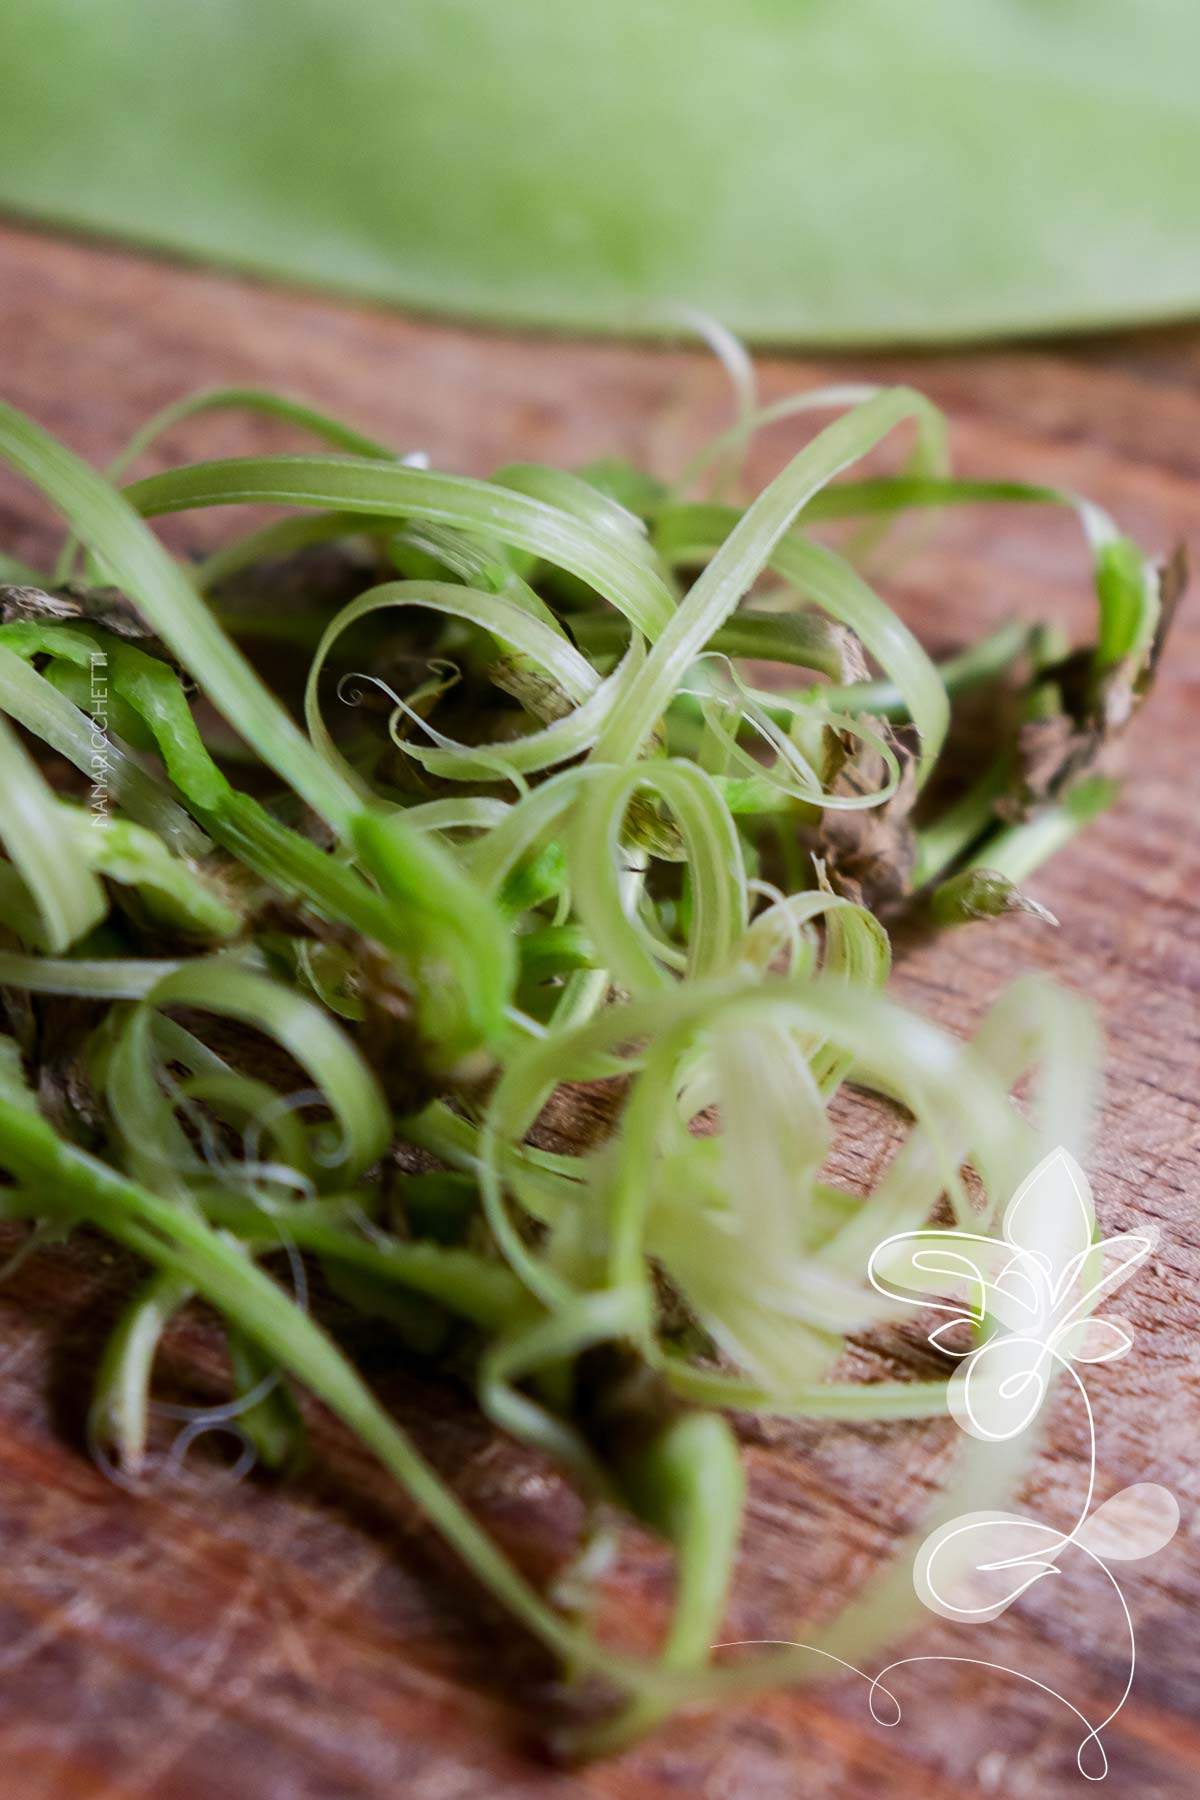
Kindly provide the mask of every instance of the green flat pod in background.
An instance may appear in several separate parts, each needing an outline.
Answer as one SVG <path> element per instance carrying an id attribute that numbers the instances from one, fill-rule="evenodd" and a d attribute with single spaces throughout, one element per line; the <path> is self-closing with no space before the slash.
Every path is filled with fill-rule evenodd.
<path id="1" fill-rule="evenodd" d="M 8 0 L 0 27 L 0 205 L 240 267 L 471 318 L 545 326 L 644 332 L 668 324 L 672 307 L 700 307 L 754 340 L 837 344 L 940 341 L 1182 316 L 1200 303 L 1200 106 L 1200 6 L 1182 0 L 590 0 L 208 0 L 191 6 L 120 0 Z"/>

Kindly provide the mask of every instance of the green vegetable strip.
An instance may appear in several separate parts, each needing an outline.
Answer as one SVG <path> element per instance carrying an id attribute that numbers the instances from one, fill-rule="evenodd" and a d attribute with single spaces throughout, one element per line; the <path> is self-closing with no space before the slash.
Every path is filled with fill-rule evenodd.
<path id="1" fill-rule="evenodd" d="M 656 637 L 675 609 L 670 592 L 647 558 L 636 557 L 610 532 L 591 526 L 544 503 L 473 479 L 348 458 L 338 460 L 296 456 L 236 459 L 198 464 L 145 479 L 124 490 L 128 502 L 147 517 L 204 506 L 256 503 L 325 508 L 401 520 L 410 516 L 490 535 L 571 572 L 617 606 L 646 637 Z"/>
<path id="2" fill-rule="evenodd" d="M 388 829 L 392 864 L 400 853 L 400 840 L 412 838 L 406 855 L 425 877 L 391 889 L 390 903 L 383 902 L 351 871 L 274 821 L 252 800 L 234 793 L 204 747 L 175 674 L 161 662 L 100 632 L 22 624 L 5 627 L 6 641 L 31 650 L 49 648 L 83 662 L 101 644 L 115 688 L 146 720 L 174 777 L 213 836 L 241 852 L 264 876 L 313 899 L 329 916 L 350 923 L 391 950 L 411 970 L 414 947 L 422 947 L 423 968 L 412 971 L 427 1005 L 444 1017 L 465 1007 L 469 1019 L 446 1031 L 445 1048 L 456 1057 L 475 1047 L 476 1030 L 493 1039 L 500 1030 L 504 1001 L 497 996 L 513 961 L 494 917 L 480 924 L 475 946 L 496 939 L 485 966 L 463 953 L 462 918 L 479 912 L 472 889 L 460 880 L 433 844 L 423 846 L 401 817 L 392 815 Z M 443 948 L 455 957 L 463 991 L 457 999 L 446 989 L 440 964 Z M 435 1043 L 441 1043 L 441 1027 L 434 1023 Z M 363 842 L 375 841 L 365 829 Z"/>
<path id="3" fill-rule="evenodd" d="M 0 709 L 31 731 L 88 776 L 95 776 L 97 751 L 93 721 L 10 648 L 5 633 L 7 628 L 0 627 Z M 132 817 L 182 852 L 200 854 L 209 847 L 209 841 L 159 781 L 140 767 L 128 752 L 107 735 L 103 744 L 104 769 L 114 798 Z"/>
<path id="4" fill-rule="evenodd" d="M 1030 647 L 1035 628 L 1020 620 L 1012 620 L 958 653 L 935 665 L 941 681 L 952 701 L 957 697 L 998 678 Z M 893 681 L 875 681 L 821 689 L 819 697 L 824 705 L 852 711 L 863 711 L 897 720 L 910 717 L 908 702 Z"/>
<path id="5" fill-rule="evenodd" d="M 573 1297 L 561 1311 L 536 1317 L 499 1338 L 486 1353 L 480 1369 L 479 1399 L 488 1416 L 504 1429 L 529 1442 L 585 1478 L 601 1493 L 614 1491 L 611 1479 L 576 1429 L 530 1397 L 517 1385 L 542 1370 L 566 1364 L 576 1355 L 596 1345 L 642 1335 L 646 1325 L 645 1295 L 641 1283 L 625 1288 L 614 1285 L 592 1293 Z"/>
<path id="6" fill-rule="evenodd" d="M 542 501 L 623 542 L 637 560 L 643 560 L 647 556 L 646 526 L 638 515 L 602 489 L 573 473 L 541 464 L 511 464 L 495 472 L 491 478 L 495 484 Z"/>
<path id="7" fill-rule="evenodd" d="M 902 478 L 832 486 L 814 498 L 806 514 L 807 521 L 897 512 L 904 509 L 970 503 L 1035 504 L 1069 508 L 1076 513 L 1093 554 L 1100 624 L 1095 658 L 1098 669 L 1110 668 L 1127 656 L 1143 653 L 1148 646 L 1160 611 L 1154 571 L 1133 542 L 1121 536 L 1104 510 L 1068 491 L 1014 482 L 975 482 Z"/>
<path id="8" fill-rule="evenodd" d="M 172 960 L 132 959 L 90 960 L 83 958 L 60 959 L 0 952 L 0 984 L 42 993 L 72 994 L 95 999 L 134 999 L 144 997 L 166 976 L 175 972 L 182 964 Z"/>
<path id="9" fill-rule="evenodd" d="M 531 660 L 573 700 L 584 702 L 558 730 L 554 727 L 521 745 L 489 749 L 487 755 L 501 766 L 524 770 L 544 766 L 538 753 L 544 740 L 550 743 L 549 760 L 575 755 L 592 740 L 587 735 L 594 711 L 602 717 L 612 689 L 603 688 L 593 666 L 566 640 L 508 600 L 459 585 L 412 581 L 389 583 L 368 591 L 338 613 L 324 632 L 310 665 L 305 694 L 305 716 L 313 743 L 330 762 L 346 769 L 324 724 L 319 703 L 319 681 L 332 645 L 343 632 L 362 618 L 378 611 L 412 605 L 477 624 Z M 484 752 L 453 744 L 427 726 L 427 730 L 443 746 L 439 756 L 416 745 L 406 745 L 409 753 L 438 772 L 477 778 Z M 594 695 L 600 697 L 589 713 L 586 702 Z"/>
<path id="10" fill-rule="evenodd" d="M 242 912 L 229 901 L 217 885 L 179 858 L 171 854 L 156 834 L 128 821 L 85 814 L 80 808 L 60 807 L 69 836 L 87 865 L 95 872 L 135 890 L 159 924 L 193 938 L 212 940 L 229 939 L 239 934 L 245 922 Z"/>
<path id="11" fill-rule="evenodd" d="M 444 1054 L 453 1061 L 483 1043 L 495 1043 L 503 1031 L 505 1012 L 515 973 L 515 949 L 502 917 L 473 884 L 466 880 L 451 856 L 427 835 L 410 831 L 400 815 L 363 815 L 355 823 L 354 846 L 365 865 L 376 878 L 385 897 L 398 905 L 411 933 L 409 952 L 426 971 L 420 991 L 425 1025 Z"/>
<path id="12" fill-rule="evenodd" d="M 164 1328 L 193 1295 L 192 1285 L 173 1270 L 155 1273 L 126 1307 L 108 1340 L 98 1374 L 88 1418 L 88 1439 L 94 1446 L 109 1438 L 117 1444 L 123 1468 L 135 1475 L 140 1469 L 147 1446 L 150 1381 L 155 1358 Z"/>
<path id="13" fill-rule="evenodd" d="M 394 453 L 365 435 L 304 404 L 264 390 L 240 388 L 206 390 L 185 397 L 163 408 L 135 433 L 121 453 L 107 466 L 107 479 L 115 484 L 160 436 L 192 418 L 215 411 L 242 410 L 271 417 L 316 436 L 350 453 L 392 460 Z M 76 545 L 69 538 L 56 565 L 55 580 L 65 581 L 73 562 Z"/>
<path id="14" fill-rule="evenodd" d="M 154 739 L 173 782 L 192 800 L 208 808 L 219 804 L 228 792 L 229 783 L 216 767 L 198 731 L 178 677 L 164 662 L 98 628 L 20 622 L 0 627 L 0 645 L 25 656 L 45 654 L 87 670 L 99 663 L 111 694 L 126 702 L 145 724 Z"/>
<path id="15" fill-rule="evenodd" d="M 848 410 L 875 398 L 882 390 L 874 384 L 849 383 L 795 393 L 762 407 L 743 407 L 735 423 L 702 448 L 685 468 L 671 492 L 681 497 L 707 467 L 733 455 L 740 469 L 754 434 L 766 427 L 804 413 L 821 410 Z M 917 420 L 917 441 L 909 463 L 909 474 L 926 480 L 947 474 L 949 466 L 948 433 L 943 413 L 929 405 Z M 818 495 L 810 505 L 815 508 L 821 503 Z"/>
<path id="16" fill-rule="evenodd" d="M 4 717 L 0 715 L 0 792 L 3 796 L 3 810 L 0 814 L 0 837 L 36 903 L 41 918 L 44 941 L 51 952 L 62 952 L 91 928 L 105 913 L 104 893 L 77 848 L 51 790 Z"/>
<path id="17" fill-rule="evenodd" d="M 644 660 L 643 640 L 635 638 L 617 669 L 565 717 L 512 741 L 477 747 L 457 745 L 433 732 L 439 747 L 431 748 L 406 740 L 402 749 L 432 774 L 448 779 L 494 780 L 498 773 L 518 777 L 539 772 L 585 752 L 593 745 L 609 712 L 636 675 Z"/>
<path id="18" fill-rule="evenodd" d="M 274 982 L 218 957 L 179 967 L 161 979 L 129 1019 L 119 1051 L 128 1088 L 139 1086 L 147 1096 L 155 1087 L 155 1059 L 151 1031 L 154 1009 L 186 1005 L 216 1012 L 271 1035 L 308 1072 L 322 1092 L 340 1126 L 342 1139 L 335 1163 L 340 1175 L 355 1176 L 381 1155 L 390 1138 L 391 1121 L 374 1077 L 336 1023 L 318 1006 Z M 128 1100 L 117 1112 L 123 1124 L 128 1120 Z"/>
<path id="19" fill-rule="evenodd" d="M 302 1249 L 427 1296 L 486 1329 L 498 1330 L 509 1321 L 524 1301 L 520 1285 L 502 1265 L 486 1261 L 470 1252 L 427 1243 L 374 1242 L 331 1223 L 313 1208 L 321 1203 L 297 1202 L 280 1215 L 264 1212 L 262 1208 L 228 1193 L 199 1193 L 200 1208 L 211 1221 L 261 1250 L 276 1248 L 283 1237 Z"/>
<path id="20" fill-rule="evenodd" d="M 835 678 L 842 674 L 842 647 L 832 628 L 813 614 L 779 615 L 745 608 L 733 614 L 709 639 L 704 650 L 734 657 L 746 657 L 800 665 Z M 630 636 L 629 622 L 614 614 L 584 614 L 570 619 L 571 635 L 590 656 L 619 652 L 628 644 Z"/>
<path id="21" fill-rule="evenodd" d="M 1118 783 L 1105 777 L 1093 776 L 1077 783 L 1058 801 L 1041 808 L 1029 820 L 999 832 L 981 844 L 968 860 L 967 868 L 991 868 L 1017 884 L 1024 880 L 1112 804 L 1119 793 Z"/>
<path id="22" fill-rule="evenodd" d="M 856 571 L 835 552 L 792 533 L 773 548 L 769 561 L 772 568 L 853 631 L 890 676 L 921 739 L 920 771 L 924 780 L 935 763 L 945 737 L 949 715 L 948 698 L 941 674 L 913 635 Z M 672 557 L 709 553 L 739 517 L 734 509 L 705 507 L 681 510 L 670 522 L 671 539 L 665 547 Z M 810 696 L 824 702 L 823 689 Z"/>
<path id="23" fill-rule="evenodd" d="M 863 456 L 905 418 L 930 416 L 929 403 L 909 389 L 893 389 L 876 396 L 826 428 L 800 452 L 742 516 L 656 642 L 636 685 L 612 716 L 595 750 L 596 760 L 620 762 L 637 753 L 668 704 L 680 676 L 738 604 L 807 500 L 847 465 Z"/>
<path id="24" fill-rule="evenodd" d="M 356 796 L 310 745 L 221 630 L 176 563 L 138 518 L 136 512 L 85 464 L 12 407 L 0 402 L 0 457 L 37 486 L 143 612 L 147 620 L 198 679 L 217 708 L 262 757 L 339 831 L 345 831 L 356 808 Z"/>
<path id="25" fill-rule="evenodd" d="M 272 418 L 316 436 L 350 454 L 393 460 L 395 451 L 338 420 L 303 403 L 267 390 L 234 387 L 199 391 L 166 406 L 137 431 L 121 453 L 110 464 L 106 472 L 109 480 L 115 483 L 161 435 L 192 418 L 215 411 L 242 410 Z"/>
<path id="26" fill-rule="evenodd" d="M 994 820 L 996 802 L 1002 797 L 1011 778 L 1012 758 L 1006 751 L 991 762 L 964 793 L 935 820 L 917 834 L 916 857 L 913 876 L 916 885 L 921 886 L 936 878 L 973 844 Z"/>
<path id="27" fill-rule="evenodd" d="M 629 799 L 639 787 L 659 794 L 673 808 L 695 877 L 694 918 L 687 967 L 691 977 L 712 975 L 728 968 L 735 944 L 745 929 L 747 904 L 740 842 L 712 781 L 693 765 L 675 761 L 639 764 L 628 770 L 595 770 L 596 778 L 580 796 L 569 837 L 569 858 L 577 908 L 603 962 L 632 994 L 650 992 L 670 984 L 644 934 L 623 907 L 619 884 L 620 833 Z"/>

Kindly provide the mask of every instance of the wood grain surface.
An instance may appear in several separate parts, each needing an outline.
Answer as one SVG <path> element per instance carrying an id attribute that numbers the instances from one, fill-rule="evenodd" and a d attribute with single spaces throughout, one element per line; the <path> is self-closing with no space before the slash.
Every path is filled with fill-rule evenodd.
<path id="1" fill-rule="evenodd" d="M 0 1285 L 0 1793 L 15 1800 L 567 1800 L 846 1800 L 1052 1799 L 1080 1792 L 1077 1720 L 1033 1683 L 944 1660 L 896 1677 L 905 1717 L 890 1731 L 871 1720 L 863 1684 L 849 1677 L 678 1720 L 619 1760 L 581 1770 L 555 1769 L 537 1748 L 546 1662 L 482 1597 L 367 1455 L 319 1418 L 313 1472 L 288 1486 L 255 1477 L 233 1488 L 200 1450 L 183 1472 L 164 1463 L 145 1494 L 121 1492 L 87 1458 L 80 1425 L 96 1357 L 132 1269 L 97 1240 L 81 1239 L 33 1256 Z M 900 996 L 956 1030 L 968 1030 L 1011 977 L 1038 968 L 1092 996 L 1108 1033 L 1107 1090 L 1092 1172 L 1101 1224 L 1112 1231 L 1152 1219 L 1162 1234 L 1153 1262 L 1120 1298 L 1138 1336 L 1133 1355 L 1092 1375 L 1101 1497 L 1140 1479 L 1166 1483 L 1179 1498 L 1184 1525 L 1169 1549 L 1124 1571 L 1140 1657 L 1132 1697 L 1109 1734 L 1110 1795 L 1184 1800 L 1200 1791 L 1200 1560 L 1197 1555 L 1200 1443 L 1199 915 L 1200 604 L 1186 601 L 1157 694 L 1131 733 L 1124 800 L 1031 884 L 1062 926 L 1017 918 L 904 949 L 896 978 Z M 501 337 L 305 297 L 16 229 L 0 232 L 0 391 L 97 462 L 108 458 L 151 411 L 197 385 L 245 381 L 293 391 L 449 468 L 481 473 L 514 457 L 568 462 L 624 451 L 666 472 L 724 417 L 724 377 L 705 354 Z M 949 412 L 959 469 L 1078 487 L 1153 546 L 1200 537 L 1200 329 L 981 353 L 763 363 L 766 397 L 832 378 L 911 379 Z M 792 1639 L 868 1578 L 929 1503 L 956 1447 L 949 1422 L 871 1427 L 745 1422 L 749 1523 L 726 1635 Z M 1048 514 L 961 510 L 905 566 L 888 594 L 932 646 L 950 648 L 1015 611 L 1087 619 L 1087 569 L 1071 521 Z M 553 1471 L 483 1426 L 465 1394 L 359 1326 L 353 1348 L 395 1412 L 530 1574 L 546 1577 L 570 1545 L 578 1510 Z M 1099 1719 L 1118 1701 L 1126 1647 L 1117 1600 L 1101 1577 L 1073 1567 L 980 1632 L 932 1620 L 904 1642 L 908 1655 L 980 1657 L 1018 1669 Z M 1083 1494 L 1086 1440 L 1078 1405 L 1062 1396 L 1023 1497 L 1042 1518 L 1067 1523 Z M 649 1642 L 668 1588 L 668 1561 L 652 1540 L 630 1533 L 607 1609 L 630 1643 Z M 191 1400 L 222 1393 L 218 1336 L 199 1313 L 170 1334 L 163 1379 Z M 161 462 L 293 443 L 277 427 L 209 418 L 166 443 Z M 0 548 L 37 562 L 55 530 L 32 494 L 0 476 Z M 868 1117 L 839 1148 L 844 1172 L 866 1178 L 887 1151 L 887 1126 Z M 178 545 L 210 543 L 239 522 L 218 514 L 169 524 Z M 863 1369 L 919 1365 L 901 1340 L 851 1357 Z M 794 440 L 783 427 L 758 446 L 755 475 L 774 470 Z"/>

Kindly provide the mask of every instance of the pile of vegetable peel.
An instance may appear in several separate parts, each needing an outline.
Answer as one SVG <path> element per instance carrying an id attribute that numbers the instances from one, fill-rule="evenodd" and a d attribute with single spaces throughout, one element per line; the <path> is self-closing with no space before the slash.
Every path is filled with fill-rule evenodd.
<path id="1" fill-rule="evenodd" d="M 1045 487 L 954 479 L 943 417 L 917 392 L 894 388 L 817 391 L 761 413 L 745 392 L 737 420 L 674 485 L 616 459 L 576 472 L 516 462 L 484 481 L 436 471 L 298 403 L 244 389 L 202 394 L 160 414 L 103 476 L 9 406 L 0 406 L 0 460 L 38 487 L 70 529 L 54 570 L 0 563 L 0 1000 L 0 1215 L 30 1222 L 33 1243 L 77 1226 L 98 1229 L 146 1262 L 98 1373 L 89 1424 L 94 1451 L 125 1481 L 146 1478 L 156 1349 L 175 1314 L 199 1298 L 224 1321 L 233 1399 L 192 1423 L 218 1423 L 269 1469 L 293 1468 L 304 1447 L 295 1382 L 357 1433 L 497 1599 L 560 1660 L 575 1704 L 554 1741 L 572 1756 L 615 1748 L 681 1705 L 822 1674 L 822 1655 L 869 1654 L 915 1612 L 908 1551 L 802 1649 L 714 1658 L 740 1533 L 744 1483 L 731 1413 L 905 1420 L 944 1412 L 945 1380 L 854 1382 L 830 1376 L 846 1340 L 896 1316 L 865 1271 L 882 1238 L 940 1219 L 986 1231 L 1029 1170 L 1057 1144 L 1085 1155 L 1099 1050 L 1089 1007 L 1036 978 L 1016 982 L 963 1044 L 887 997 L 892 919 L 938 929 L 1023 911 L 1049 917 L 1020 885 L 1114 796 L 1109 743 L 1147 693 L 1186 570 L 1152 563 L 1092 504 Z M 564 1469 L 589 1504 L 579 1558 L 547 1596 L 508 1559 L 400 1429 L 308 1303 L 310 1270 L 409 1354 L 467 1369 L 486 1417 Z M 1051 621 L 1012 621 L 939 666 L 876 590 L 900 520 L 964 504 L 1066 506 L 1079 518 L 1098 598 L 1095 642 L 1072 649 Z M 675 1555 L 674 1600 L 657 1658 L 635 1657 L 595 1635 L 587 1593 L 616 1522 L 631 1515 Z M 318 439 L 320 451 L 184 465 L 128 482 L 134 459 L 203 410 L 264 412 Z M 899 1148 L 866 1194 L 829 1178 L 832 1099 L 877 1093 L 895 1112 Z M 198 563 L 173 557 L 147 522 L 177 512 L 246 502 L 283 510 Z M 1029 1451 L 968 1444 L 934 1517 L 997 1502 Z M 736 497 L 752 434 L 785 416 L 830 415 L 755 499 Z M 597 1081 L 613 1101 L 599 1142 L 550 1148 L 543 1121 Z M 980 766 L 954 768 L 955 721 L 967 700 L 994 722 Z M 905 427 L 913 441 L 899 474 L 855 479 L 853 465 Z"/>

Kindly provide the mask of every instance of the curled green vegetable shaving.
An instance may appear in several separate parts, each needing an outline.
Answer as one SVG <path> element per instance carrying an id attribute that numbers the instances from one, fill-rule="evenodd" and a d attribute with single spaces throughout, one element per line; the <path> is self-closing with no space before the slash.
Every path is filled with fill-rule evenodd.
<path id="1" fill-rule="evenodd" d="M 952 479 L 941 416 L 911 389 L 839 388 L 757 413 L 740 370 L 741 417 L 672 490 L 617 461 L 577 473 L 515 462 L 486 482 L 429 470 L 311 410 L 257 391 L 220 390 L 166 409 L 101 477 L 11 408 L 0 407 L 0 457 L 39 486 L 72 533 L 47 584 L 21 566 L 0 589 L 0 995 L 16 996 L 0 1047 L 0 1211 L 9 1219 L 99 1226 L 151 1267 L 110 1339 L 90 1416 L 93 1446 L 124 1480 L 143 1479 L 152 1459 L 156 1352 L 176 1313 L 199 1295 L 225 1320 L 234 1397 L 184 1425 L 235 1431 L 269 1467 L 289 1467 L 304 1446 L 294 1379 L 358 1433 L 495 1595 L 573 1671 L 606 1684 L 608 1717 L 567 1733 L 579 1753 L 619 1744 L 679 1704 L 821 1673 L 821 1655 L 869 1654 L 902 1625 L 912 1594 L 904 1558 L 800 1652 L 712 1667 L 740 1531 L 743 1479 L 729 1413 L 749 1409 L 855 1420 L 929 1417 L 945 1408 L 944 1381 L 847 1383 L 835 1369 L 847 1337 L 885 1326 L 897 1309 L 865 1276 L 874 1246 L 947 1205 L 957 1225 L 987 1229 L 1027 1171 L 1057 1142 L 1084 1154 L 1098 1052 L 1087 1008 L 1035 981 L 1010 989 L 965 1045 L 891 1002 L 884 901 L 945 923 L 1003 915 L 1035 869 L 1113 796 L 1096 764 L 1115 726 L 1147 692 L 1176 587 L 1086 502 L 1045 488 Z M 489 1418 L 554 1459 L 595 1507 L 639 1518 L 675 1553 L 675 1600 L 658 1659 L 631 1658 L 537 1591 L 423 1460 L 307 1307 L 312 1264 L 348 1305 L 384 1322 L 410 1354 L 454 1354 Z M 842 547 L 811 535 L 829 520 L 872 520 L 872 569 L 881 566 L 879 527 L 913 509 L 988 502 L 1073 507 L 1091 546 L 1098 605 L 1096 644 L 1070 653 L 1036 622 L 1014 621 L 938 665 Z M 199 463 L 115 487 L 150 440 L 208 409 L 263 411 L 320 437 L 337 452 Z M 250 501 L 294 510 L 192 567 L 170 557 L 146 521 L 164 513 Z M 866 1194 L 832 1177 L 836 1119 L 872 1090 L 894 1111 L 898 1146 Z M 750 435 L 764 421 L 817 408 L 835 413 L 749 506 L 728 498 Z M 936 1515 L 994 1502 L 1020 1471 L 1017 1452 L 967 1449 Z M 990 763 L 960 778 L 951 753 L 959 697 L 1004 690 Z M 66 998 L 88 1017 L 65 1095 L 32 1027 Z M 917 448 L 896 478 L 838 479 L 907 421 Z M 310 654 L 303 691 L 275 692 L 262 664 L 280 639 Z M 553 1130 L 580 1085 L 606 1097 L 588 1140 Z M 323 594 L 331 556 L 359 591 Z M 268 599 L 281 566 L 292 572 L 287 609 Z M 1033 1073 L 1032 1117 L 1009 1097 Z M 719 492 L 688 498 L 708 469 Z"/>

